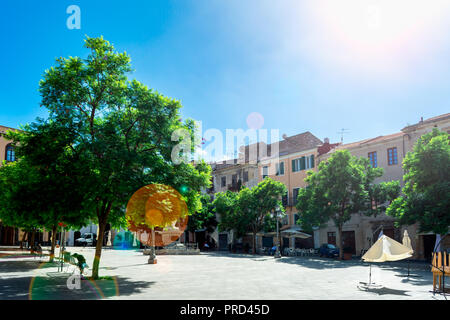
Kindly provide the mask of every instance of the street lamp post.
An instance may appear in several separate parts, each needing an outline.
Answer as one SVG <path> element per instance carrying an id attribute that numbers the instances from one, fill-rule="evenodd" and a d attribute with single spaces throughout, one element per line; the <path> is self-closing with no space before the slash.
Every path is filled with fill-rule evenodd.
<path id="1" fill-rule="evenodd" d="M 277 236 L 277 242 L 276 251 L 274 255 L 274 258 L 281 258 L 280 250 L 280 246 L 279 227 L 279 214 L 281 210 L 280 209 L 278 205 L 277 205 L 275 209 L 276 217 Z"/>

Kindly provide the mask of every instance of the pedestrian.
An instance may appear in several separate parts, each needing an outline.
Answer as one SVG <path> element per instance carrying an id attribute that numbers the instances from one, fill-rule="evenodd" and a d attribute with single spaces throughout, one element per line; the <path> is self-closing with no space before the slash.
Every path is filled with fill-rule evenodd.
<path id="1" fill-rule="evenodd" d="M 277 247 L 275 246 L 274 245 L 271 249 L 271 255 L 274 255 L 276 251 Z"/>

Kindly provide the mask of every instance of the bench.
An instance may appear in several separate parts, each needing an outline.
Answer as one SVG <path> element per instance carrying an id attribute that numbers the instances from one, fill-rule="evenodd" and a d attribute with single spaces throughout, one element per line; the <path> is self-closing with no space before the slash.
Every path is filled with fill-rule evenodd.
<path id="1" fill-rule="evenodd" d="M 443 291 L 442 285 L 443 281 L 442 281 L 444 276 L 450 276 L 450 268 L 449 263 L 450 257 L 448 253 L 444 252 L 433 252 L 432 259 L 432 268 L 431 270 L 433 274 L 433 292 L 436 292 L 437 281 L 439 284 L 439 291 Z"/>

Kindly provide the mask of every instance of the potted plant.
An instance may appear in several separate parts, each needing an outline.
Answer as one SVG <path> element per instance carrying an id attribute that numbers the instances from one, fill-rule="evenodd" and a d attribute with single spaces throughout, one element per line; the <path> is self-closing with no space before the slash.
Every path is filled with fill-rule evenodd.
<path id="1" fill-rule="evenodd" d="M 343 250 L 343 259 L 346 260 L 351 260 L 352 258 L 352 253 L 353 251 L 351 247 L 345 247 Z"/>

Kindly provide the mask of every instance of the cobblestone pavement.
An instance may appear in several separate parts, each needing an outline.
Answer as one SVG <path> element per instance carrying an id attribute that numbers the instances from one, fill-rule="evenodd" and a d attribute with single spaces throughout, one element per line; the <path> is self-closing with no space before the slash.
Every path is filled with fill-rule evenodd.
<path id="1" fill-rule="evenodd" d="M 277 260 L 270 256 L 257 256 L 242 254 L 214 253 L 203 253 L 199 255 L 161 255 L 157 257 L 159 263 L 152 265 L 147 264 L 147 257 L 138 251 L 105 249 L 101 256 L 100 274 L 104 279 L 96 281 L 80 280 L 81 289 L 76 289 L 76 279 L 70 282 L 74 288 L 68 289 L 67 280 L 76 267 L 66 265 L 62 273 L 58 272 L 56 264 L 41 262 L 39 258 L 24 256 L 17 252 L 0 252 L 0 299 L 161 299 L 165 300 L 180 299 L 307 299 L 332 299 L 369 300 L 387 299 L 391 300 L 404 299 L 445 299 L 444 295 L 432 293 L 432 275 L 427 264 L 411 263 L 410 278 L 406 277 L 408 268 L 407 262 L 372 264 L 371 271 L 373 285 L 368 288 L 365 284 L 369 279 L 369 265 L 356 260 L 344 261 L 313 257 L 283 257 Z M 86 258 L 88 265 L 92 266 L 94 248 L 67 248 L 72 253 L 82 253 Z"/>

